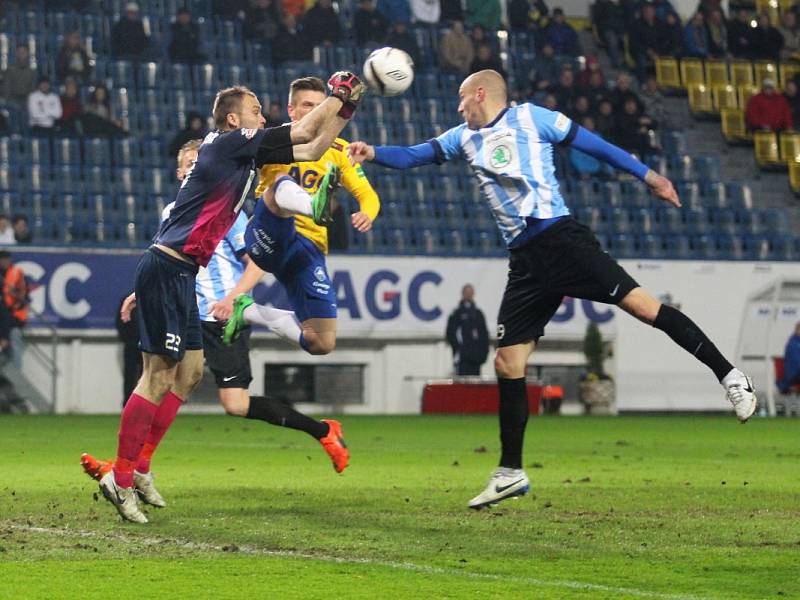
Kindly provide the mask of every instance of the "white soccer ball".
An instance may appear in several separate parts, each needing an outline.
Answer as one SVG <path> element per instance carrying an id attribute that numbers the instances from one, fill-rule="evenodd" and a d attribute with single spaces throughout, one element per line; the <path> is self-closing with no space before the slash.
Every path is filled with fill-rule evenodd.
<path id="1" fill-rule="evenodd" d="M 395 96 L 401 94 L 412 84 L 414 77 L 414 64 L 409 54 L 397 48 L 385 47 L 373 51 L 366 59 L 363 70 L 364 76 L 373 93 L 383 96 Z"/>

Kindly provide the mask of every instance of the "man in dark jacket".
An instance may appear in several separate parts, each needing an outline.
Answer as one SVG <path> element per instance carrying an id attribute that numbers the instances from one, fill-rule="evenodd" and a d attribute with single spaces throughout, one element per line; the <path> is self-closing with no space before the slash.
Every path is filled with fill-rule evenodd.
<path id="1" fill-rule="evenodd" d="M 342 31 L 341 24 L 337 15 L 332 6 L 331 0 L 319 0 L 305 15 L 303 22 L 305 35 L 310 42 L 314 45 L 320 45 L 324 44 L 327 46 L 337 43 L 341 38 Z"/>
<path id="2" fill-rule="evenodd" d="M 359 45 L 364 46 L 380 44 L 385 40 L 389 23 L 385 16 L 376 9 L 374 3 L 370 0 L 359 0 L 359 7 L 354 16 L 354 29 L 357 41 Z"/>
<path id="3" fill-rule="evenodd" d="M 462 288 L 462 298 L 459 305 L 449 317 L 446 332 L 447 340 L 453 351 L 455 368 L 457 375 L 479 375 L 481 366 L 486 360 L 489 350 L 489 344 L 488 333 L 484 316 L 474 303 L 474 289 L 472 285 L 468 284 Z"/>
<path id="4" fill-rule="evenodd" d="M 173 62 L 186 63 L 190 63 L 201 62 L 207 58 L 200 50 L 200 33 L 198 25 L 192 21 L 192 16 L 190 11 L 185 7 L 178 10 L 175 22 L 171 25 L 172 38 L 168 50 L 170 58 Z"/>
<path id="5" fill-rule="evenodd" d="M 111 38 L 112 54 L 117 58 L 128 58 L 133 59 L 144 58 L 149 49 L 150 40 L 145 32 L 144 27 L 139 15 L 139 5 L 133 1 L 126 4 L 125 15 L 113 26 Z"/>

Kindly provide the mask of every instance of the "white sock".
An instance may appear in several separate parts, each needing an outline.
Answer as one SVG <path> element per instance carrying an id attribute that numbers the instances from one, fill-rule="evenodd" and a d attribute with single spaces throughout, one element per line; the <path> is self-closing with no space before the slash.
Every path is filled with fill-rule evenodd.
<path id="1" fill-rule="evenodd" d="M 274 197 L 276 202 L 280 208 L 286 211 L 311 217 L 313 216 L 311 196 L 305 191 L 294 181 L 287 177 L 279 180 L 274 188 Z"/>
<path id="2" fill-rule="evenodd" d="M 733 368 L 722 380 L 721 383 L 726 389 L 733 383 L 737 383 L 745 377 L 744 373 L 737 368 Z"/>
<path id="3" fill-rule="evenodd" d="M 248 323 L 266 326 L 280 337 L 296 345 L 300 345 L 301 330 L 293 312 L 274 308 L 267 306 L 256 304 L 252 304 L 243 311 L 243 316 Z"/>

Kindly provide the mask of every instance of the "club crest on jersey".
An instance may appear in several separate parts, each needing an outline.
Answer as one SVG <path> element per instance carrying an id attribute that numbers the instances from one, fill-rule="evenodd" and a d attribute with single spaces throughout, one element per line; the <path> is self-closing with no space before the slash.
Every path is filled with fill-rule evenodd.
<path id="1" fill-rule="evenodd" d="M 504 324 L 498 324 L 497 327 L 496 335 L 498 340 L 502 340 L 504 338 L 505 334 L 505 328 Z"/>
<path id="2" fill-rule="evenodd" d="M 242 128 L 241 131 L 242 135 L 248 140 L 253 138 L 258 130 L 254 129 Z"/>
<path id="3" fill-rule="evenodd" d="M 510 148 L 504 144 L 500 144 L 491 150 L 491 153 L 489 158 L 491 166 L 496 169 L 503 168 L 509 165 L 512 159 L 512 154 Z"/>
<path id="4" fill-rule="evenodd" d="M 326 276 L 325 271 L 322 266 L 317 266 L 314 271 L 314 274 L 317 280 L 321 282 L 325 280 Z"/>
<path id="5" fill-rule="evenodd" d="M 554 127 L 560 130 L 566 132 L 570 124 L 570 119 L 565 115 L 560 112 L 554 123 Z"/>

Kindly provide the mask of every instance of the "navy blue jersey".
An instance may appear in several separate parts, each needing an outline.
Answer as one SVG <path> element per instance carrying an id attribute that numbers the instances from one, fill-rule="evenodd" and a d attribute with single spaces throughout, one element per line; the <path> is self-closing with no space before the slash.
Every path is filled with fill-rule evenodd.
<path id="1" fill-rule="evenodd" d="M 208 134 L 199 149 L 198 158 L 183 181 L 170 214 L 161 226 L 153 242 L 173 249 L 191 257 L 199 266 L 206 266 L 218 245 L 235 221 L 255 181 L 257 167 L 270 163 L 290 163 L 294 160 L 288 126 L 267 129 L 238 129 L 230 131 L 215 131 Z"/>

